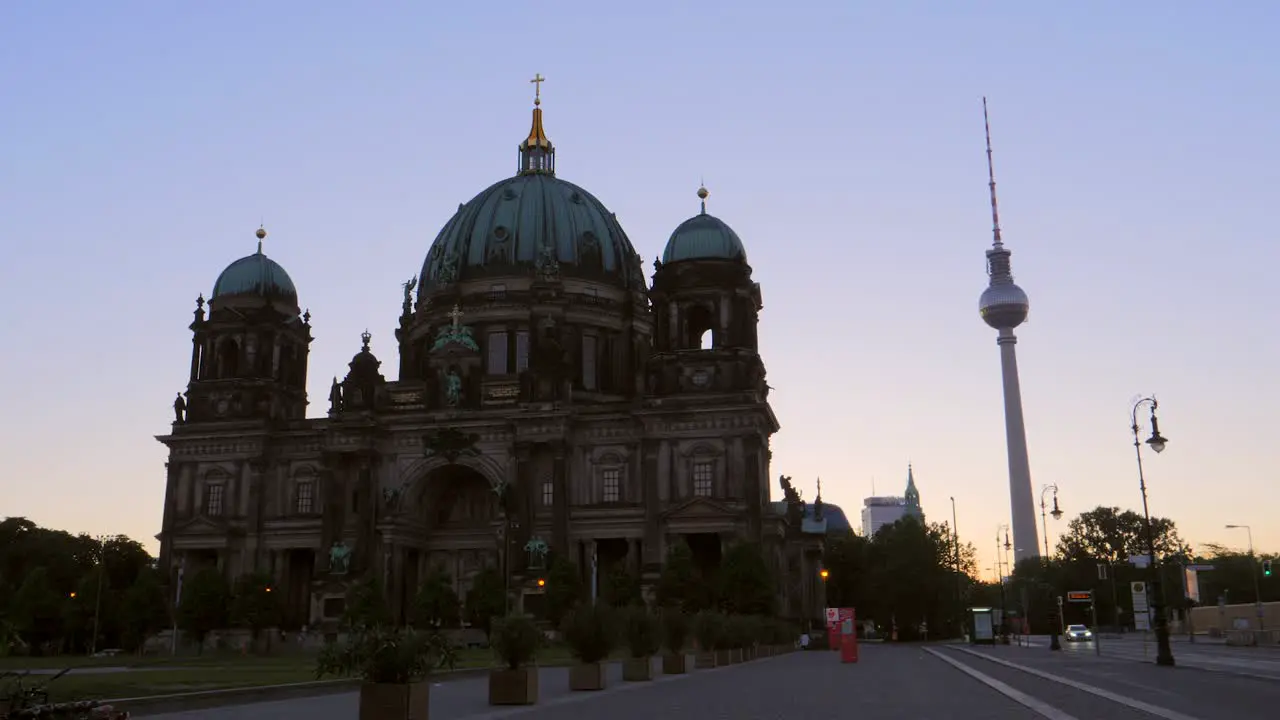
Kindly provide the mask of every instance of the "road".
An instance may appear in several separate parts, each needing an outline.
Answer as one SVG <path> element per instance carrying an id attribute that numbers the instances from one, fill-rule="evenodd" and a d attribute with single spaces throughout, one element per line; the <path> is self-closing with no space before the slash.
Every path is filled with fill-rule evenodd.
<path id="1" fill-rule="evenodd" d="M 1177 636 L 1172 643 L 1171 649 L 1178 667 L 1198 669 L 1280 681 L 1280 648 L 1264 647 L 1232 647 L 1219 642 L 1187 642 L 1185 636 Z M 1124 636 L 1102 637 L 1100 647 L 1102 657 L 1149 663 L 1155 663 L 1156 646 L 1152 637 L 1145 638 L 1139 633 L 1129 633 Z M 1063 643 L 1063 653 L 1073 655 L 1094 655 L 1095 649 L 1091 643 Z M 1032 637 L 1029 642 L 1032 648 L 1047 651 L 1048 637 Z"/>
<path id="2" fill-rule="evenodd" d="M 836 653 L 810 651 L 641 683 L 621 683 L 619 666 L 611 667 L 610 689 L 600 693 L 568 693 L 566 670 L 552 667 L 541 671 L 541 704 L 527 708 L 492 708 L 486 704 L 486 679 L 472 677 L 433 686 L 431 720 L 484 720 L 517 716 L 523 720 L 647 720 L 658 717 L 668 720 L 815 720 L 856 717 L 860 720 L 1140 720 L 1274 719 L 1280 703 L 1280 682 L 1181 668 L 1168 668 L 1079 652 L 1051 653 L 1041 648 L 987 647 L 936 645 L 864 645 L 859 664 L 841 664 Z M 154 720 L 356 720 L 356 694 L 344 694 L 150 716 Z"/>

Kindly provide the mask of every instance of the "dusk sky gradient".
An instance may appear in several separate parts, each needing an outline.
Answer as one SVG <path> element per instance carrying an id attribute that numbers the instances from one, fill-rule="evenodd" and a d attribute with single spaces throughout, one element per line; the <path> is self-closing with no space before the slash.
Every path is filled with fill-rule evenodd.
<path id="1" fill-rule="evenodd" d="M 5 429 L 0 435 L 0 512 L 76 532 L 127 534 L 157 548 L 167 452 L 152 436 L 168 433 L 174 396 L 188 381 L 191 311 L 225 265 L 255 249 L 254 230 L 265 221 L 267 254 L 287 268 L 313 318 L 309 415 L 324 413 L 330 378 L 343 375 L 366 327 L 388 378 L 395 377 L 401 290 L 458 204 L 516 170 L 516 145 L 528 131 L 534 73 L 544 74 L 543 105 L 560 177 L 588 188 L 616 214 L 649 270 L 674 227 L 696 212 L 699 179 L 710 189 L 709 209 L 739 232 L 764 295 L 760 339 L 779 420 L 770 482 L 790 474 L 811 500 L 816 479 L 855 522 L 865 495 L 900 493 L 911 461 L 929 519 L 949 521 L 955 496 L 961 537 L 976 544 L 989 577 L 997 526 L 1008 521 L 1009 503 L 998 346 L 977 311 L 991 236 L 980 98 L 989 97 L 1003 235 L 1032 308 L 1018 345 L 1034 489 L 1056 482 L 1067 518 L 1101 504 L 1142 510 L 1128 420 L 1134 398 L 1155 392 L 1169 449 L 1146 459 L 1152 513 L 1175 519 L 1187 541 L 1245 547 L 1245 535 L 1222 526 L 1249 523 L 1258 549 L 1280 551 L 1277 416 L 1280 412 L 1276 206 L 1280 201 L 1280 5 L 1272 2 L 716 2 L 4 3 L 0 7 L 0 297 Z"/>

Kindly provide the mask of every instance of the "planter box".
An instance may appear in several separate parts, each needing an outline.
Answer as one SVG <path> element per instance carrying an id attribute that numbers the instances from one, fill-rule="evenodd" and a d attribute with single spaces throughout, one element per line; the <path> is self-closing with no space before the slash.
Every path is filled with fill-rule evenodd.
<path id="1" fill-rule="evenodd" d="M 742 648 L 737 648 L 730 650 L 730 663 L 735 664 L 741 664 L 744 660 L 744 652 Z"/>
<path id="2" fill-rule="evenodd" d="M 717 653 L 713 651 L 702 651 L 695 654 L 695 667 L 698 669 L 708 669 L 717 667 Z"/>
<path id="3" fill-rule="evenodd" d="M 769 645 L 761 645 L 758 649 L 758 653 L 760 657 L 771 657 L 773 654 L 773 647 Z"/>
<path id="4" fill-rule="evenodd" d="M 719 649 L 715 651 L 715 662 L 716 666 L 726 666 L 732 663 L 731 654 L 728 649 Z"/>
<path id="5" fill-rule="evenodd" d="M 667 675 L 684 674 L 688 672 L 688 655 L 681 653 L 667 654 L 662 657 L 662 672 Z"/>
<path id="6" fill-rule="evenodd" d="M 628 682 L 649 681 L 653 680 L 652 659 L 648 657 L 643 658 L 629 658 L 624 661 L 623 666 L 623 679 Z"/>
<path id="7" fill-rule="evenodd" d="M 430 683 L 425 680 L 406 684 L 364 683 L 360 686 L 358 720 L 427 720 L 429 711 L 429 697 Z"/>
<path id="8" fill-rule="evenodd" d="M 569 682 L 571 691 L 599 691 L 604 689 L 606 685 L 605 676 L 605 665 L 601 663 L 593 663 L 589 664 L 579 664 L 571 667 L 569 671 Z"/>
<path id="9" fill-rule="evenodd" d="M 536 704 L 538 697 L 538 671 L 536 667 L 524 667 L 515 670 L 505 669 L 491 671 L 489 675 L 489 705 L 527 705 Z"/>

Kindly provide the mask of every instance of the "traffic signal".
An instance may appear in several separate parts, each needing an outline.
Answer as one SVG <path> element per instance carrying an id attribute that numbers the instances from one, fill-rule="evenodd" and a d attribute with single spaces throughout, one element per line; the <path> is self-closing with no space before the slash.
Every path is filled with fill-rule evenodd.
<path id="1" fill-rule="evenodd" d="M 1272 574 L 1272 560 L 1268 559 L 1263 561 L 1262 565 L 1263 571 L 1263 576 L 1270 577 Z"/>

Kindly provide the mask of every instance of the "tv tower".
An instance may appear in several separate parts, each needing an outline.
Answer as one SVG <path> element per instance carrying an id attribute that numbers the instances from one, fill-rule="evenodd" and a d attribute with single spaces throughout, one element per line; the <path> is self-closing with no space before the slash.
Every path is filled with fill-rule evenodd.
<path id="1" fill-rule="evenodd" d="M 1000 229 L 987 106 L 985 96 L 983 104 L 993 228 L 993 245 L 986 251 L 989 286 L 980 296 L 979 307 L 983 321 L 998 331 L 997 342 L 1000 349 L 1003 387 L 1014 553 L 1015 563 L 1038 555 L 1039 546 L 1016 354 L 1016 337 L 1013 330 L 1027 319 L 1029 308 L 1028 295 L 1013 281 L 1010 258 L 1011 252 L 1004 247 Z"/>

